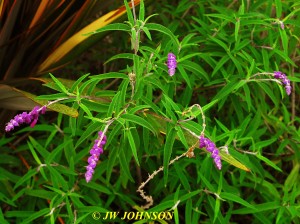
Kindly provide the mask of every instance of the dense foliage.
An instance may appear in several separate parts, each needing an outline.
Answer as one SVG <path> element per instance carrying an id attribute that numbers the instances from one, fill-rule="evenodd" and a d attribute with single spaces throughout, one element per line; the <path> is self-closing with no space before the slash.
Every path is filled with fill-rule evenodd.
<path id="1" fill-rule="evenodd" d="M 8 122 L 6 128 L 7 133 L 0 139 L 1 152 L 0 163 L 0 198 L 1 202 L 0 223 L 102 223 L 108 212 L 121 212 L 118 216 L 109 222 L 167 223 L 300 223 L 300 183 L 299 170 L 300 166 L 299 91 L 300 73 L 297 65 L 299 60 L 300 4 L 295 1 L 198 1 L 182 0 L 176 1 L 140 2 L 140 6 L 131 9 L 125 0 L 128 21 L 110 24 L 87 35 L 113 31 L 111 47 L 108 43 L 106 48 L 117 48 L 117 53 L 106 59 L 106 66 L 115 63 L 108 72 L 101 74 L 85 74 L 74 80 L 52 74 L 40 78 L 44 83 L 43 92 L 48 93 L 34 98 L 42 107 L 36 107 L 30 112 L 21 113 Z M 122 220 L 124 213 L 135 211 L 149 214 L 172 213 L 171 220 L 151 216 L 129 220 Z M 61 111 L 56 114 L 50 110 Z"/>

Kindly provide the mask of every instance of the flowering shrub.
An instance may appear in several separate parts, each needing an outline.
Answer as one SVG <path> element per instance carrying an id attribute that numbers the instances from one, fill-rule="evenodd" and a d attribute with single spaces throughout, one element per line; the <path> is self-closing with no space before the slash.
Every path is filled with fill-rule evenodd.
<path id="1" fill-rule="evenodd" d="M 4 155 L 11 163 L 5 163 L 4 159 L 2 196 L 5 206 L 1 206 L 0 223 L 70 223 L 91 223 L 115 213 L 116 217 L 110 216 L 108 222 L 132 222 L 134 218 L 125 220 L 118 216 L 118 212 L 159 212 L 170 211 L 174 214 L 171 223 L 241 223 L 246 216 L 250 223 L 297 223 L 300 217 L 298 206 L 299 200 L 299 155 L 299 122 L 297 101 L 299 89 L 296 84 L 300 81 L 296 64 L 297 56 L 296 20 L 297 4 L 277 1 L 251 3 L 235 2 L 225 5 L 219 1 L 192 1 L 182 0 L 179 4 L 169 1 L 162 6 L 160 2 L 152 3 L 160 17 L 151 16 L 145 17 L 146 8 L 141 0 L 139 11 L 125 2 L 128 17 L 128 21 L 108 25 L 87 35 L 95 35 L 107 31 L 115 31 L 118 41 L 107 47 L 118 46 L 117 53 L 107 60 L 106 66 L 110 68 L 107 73 L 95 75 L 88 74 L 80 76 L 76 81 L 54 77 L 41 79 L 46 87 L 52 89 L 49 94 L 31 98 L 42 107 L 35 107 L 30 113 L 24 112 L 9 121 L 5 129 L 8 133 L 0 140 Z M 135 222 L 163 221 L 149 216 Z M 38 115 L 44 113 L 47 107 L 47 114 L 42 122 L 37 123 Z M 15 157 L 16 153 L 25 165 L 27 169 L 20 169 L 20 162 Z M 25 122 L 33 127 L 17 128 Z M 70 110 L 75 110 L 74 116 L 67 116 Z M 120 32 L 125 41 L 119 41 Z M 131 49 L 127 46 L 129 34 Z M 57 116 L 51 110 L 60 111 Z"/>

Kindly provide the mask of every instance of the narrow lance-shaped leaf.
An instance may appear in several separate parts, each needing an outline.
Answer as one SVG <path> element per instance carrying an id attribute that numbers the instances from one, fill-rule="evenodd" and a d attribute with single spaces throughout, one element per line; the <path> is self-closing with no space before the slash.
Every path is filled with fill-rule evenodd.
<path id="1" fill-rule="evenodd" d="M 163 163 L 164 169 L 164 183 L 166 186 L 168 176 L 168 172 L 169 164 L 173 148 L 173 146 L 175 139 L 176 133 L 175 128 L 171 127 L 171 125 L 169 125 L 169 128 L 167 128 L 166 140 L 164 148 L 164 159 Z"/>
<path id="2" fill-rule="evenodd" d="M 140 166 L 137 153 L 137 150 L 134 139 L 130 130 L 130 128 L 127 132 L 127 135 L 129 143 L 130 146 L 134 157 L 138 165 L 139 166 Z"/>

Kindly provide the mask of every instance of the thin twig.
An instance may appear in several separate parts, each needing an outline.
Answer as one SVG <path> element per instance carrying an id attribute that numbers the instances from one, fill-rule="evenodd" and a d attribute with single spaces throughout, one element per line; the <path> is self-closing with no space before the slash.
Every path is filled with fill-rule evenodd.
<path id="1" fill-rule="evenodd" d="M 139 192 L 141 197 L 148 203 L 143 206 L 141 206 L 141 208 L 146 209 L 150 208 L 153 204 L 153 199 L 151 195 L 150 196 L 146 195 L 143 189 L 148 182 L 152 179 L 160 172 L 164 170 L 164 167 L 162 166 L 157 170 L 155 170 L 151 175 L 150 174 L 148 178 L 144 183 L 143 181 L 139 187 L 138 186 L 137 192 Z M 188 151 L 176 157 L 172 160 L 169 162 L 168 166 L 172 165 L 175 161 L 177 161 L 181 158 L 187 155 Z"/>

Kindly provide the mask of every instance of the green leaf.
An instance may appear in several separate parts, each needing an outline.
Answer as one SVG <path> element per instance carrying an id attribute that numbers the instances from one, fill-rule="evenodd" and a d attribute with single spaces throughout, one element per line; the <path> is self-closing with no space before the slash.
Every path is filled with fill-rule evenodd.
<path id="1" fill-rule="evenodd" d="M 183 64 L 182 62 L 182 66 L 187 70 L 192 72 L 198 77 L 201 79 L 205 78 L 206 81 L 209 81 L 209 78 L 207 72 L 198 64 L 194 62 L 187 60 L 186 61 L 185 60 Z"/>
<path id="2" fill-rule="evenodd" d="M 273 51 L 273 52 L 281 57 L 283 60 L 288 62 L 293 66 L 297 67 L 297 66 L 294 61 L 283 52 L 275 48 L 271 50 Z"/>
<path id="3" fill-rule="evenodd" d="M 176 164 L 174 164 L 175 170 L 176 170 L 176 174 L 183 186 L 186 191 L 189 192 L 191 191 L 191 189 L 187 176 L 183 171 L 182 167 Z"/>
<path id="4" fill-rule="evenodd" d="M 276 12 L 276 16 L 278 19 L 281 18 L 282 14 L 282 1 L 280 0 L 275 0 L 275 4 L 276 8 L 275 6 Z"/>
<path id="5" fill-rule="evenodd" d="M 56 100 L 60 98 L 67 98 L 68 96 L 67 94 L 63 93 L 55 93 L 57 94 L 45 95 L 41 95 L 36 97 L 35 99 L 38 100 Z"/>
<path id="6" fill-rule="evenodd" d="M 293 187 L 294 187 L 297 182 L 299 175 L 299 171 L 300 167 L 299 163 L 296 163 L 296 164 L 293 168 L 291 172 L 289 174 L 284 183 L 284 187 L 288 193 Z"/>
<path id="7" fill-rule="evenodd" d="M 98 192 L 99 192 L 103 193 L 107 195 L 111 195 L 112 194 L 111 190 L 102 184 L 98 184 L 94 182 L 87 183 L 85 182 L 81 184 L 88 188 L 93 189 Z"/>
<path id="8" fill-rule="evenodd" d="M 66 197 L 65 200 L 67 212 L 68 216 L 70 220 L 74 220 L 74 213 L 73 212 L 71 203 L 69 201 L 68 197 Z"/>
<path id="9" fill-rule="evenodd" d="M 120 116 L 122 117 L 120 118 L 122 118 L 128 121 L 135 123 L 144 127 L 150 130 L 154 134 L 156 134 L 156 131 L 152 125 L 144 119 L 136 115 L 130 114 L 124 114 Z"/>
<path id="10" fill-rule="evenodd" d="M 258 83 L 266 94 L 268 95 L 275 105 L 275 107 L 278 107 L 279 103 L 279 101 L 277 97 L 275 95 L 273 90 L 267 85 L 265 84 L 267 83 L 259 83 L 261 82 Z"/>
<path id="11" fill-rule="evenodd" d="M 142 29 L 150 41 L 151 39 L 152 41 L 152 37 L 150 32 L 147 27 L 143 27 Z"/>
<path id="12" fill-rule="evenodd" d="M 49 106 L 47 108 L 57 112 L 62 113 L 64 114 L 75 118 L 78 117 L 78 111 L 75 109 L 71 107 L 69 107 L 65 105 L 57 103 L 53 104 L 52 104 Z M 46 105 L 46 102 L 42 104 L 42 105 Z"/>
<path id="13" fill-rule="evenodd" d="M 26 189 L 26 195 L 39 198 L 43 199 L 50 200 L 55 197 L 56 193 L 52 191 L 42 190 Z"/>
<path id="14" fill-rule="evenodd" d="M 89 73 L 87 74 L 86 74 L 82 76 L 74 82 L 70 89 L 70 92 L 73 93 L 79 85 L 84 79 L 90 75 Z"/>
<path id="15" fill-rule="evenodd" d="M 182 202 L 186 201 L 186 200 L 190 199 L 195 196 L 200 194 L 203 190 L 201 188 L 200 190 L 196 190 L 191 192 L 188 192 L 187 194 L 180 196 L 179 200 Z"/>
<path id="16" fill-rule="evenodd" d="M 256 211 L 256 206 L 252 205 L 238 196 L 237 195 L 225 192 L 222 192 L 220 195 L 220 197 L 229 201 L 232 201 L 240 204 L 246 206 L 244 207 L 250 208 Z"/>
<path id="17" fill-rule="evenodd" d="M 282 45 L 284 51 L 284 55 L 285 53 L 288 57 L 288 49 L 289 51 L 288 46 L 289 37 L 287 35 L 285 30 L 279 29 L 279 32 L 281 37 Z"/>
<path id="18" fill-rule="evenodd" d="M 235 38 L 235 40 L 237 43 L 239 34 L 240 26 L 240 20 L 238 17 L 237 20 L 235 23 L 235 34 L 234 32 Z M 215 219 L 214 220 L 215 222 Z"/>
<path id="19" fill-rule="evenodd" d="M 216 14 L 213 13 L 209 14 L 205 14 L 205 16 L 211 17 L 218 18 L 228 21 L 232 22 L 233 23 L 235 22 L 233 17 L 229 16 L 224 13 L 225 14 Z"/>
<path id="20" fill-rule="evenodd" d="M 245 99 L 248 107 L 248 111 L 249 113 L 252 107 L 252 101 L 250 93 L 250 89 L 249 89 L 248 85 L 244 85 L 243 88 L 243 89 L 245 93 Z"/>
<path id="21" fill-rule="evenodd" d="M 204 178 L 206 177 L 199 172 L 199 174 L 200 178 L 203 183 L 203 185 L 207 187 L 209 191 L 214 192 L 216 192 L 216 190 L 214 186 L 206 179 L 208 178 Z"/>
<path id="22" fill-rule="evenodd" d="M 211 75 L 213 78 L 214 76 L 224 65 L 230 58 L 229 55 L 224 55 L 218 62 L 213 71 Z"/>
<path id="23" fill-rule="evenodd" d="M 108 183 L 109 183 L 114 166 L 115 166 L 116 160 L 118 157 L 118 149 L 119 148 L 116 147 L 112 148 L 112 150 L 110 150 L 109 155 L 109 159 L 107 164 L 108 164 L 106 168 L 106 179 Z M 124 140 L 123 138 L 122 141 Z"/>
<path id="24" fill-rule="evenodd" d="M 192 204 L 192 200 L 188 200 L 185 206 L 185 223 L 192 223 L 192 209 L 193 211 Z"/>
<path id="25" fill-rule="evenodd" d="M 105 79 L 115 79 L 119 78 L 124 79 L 128 79 L 128 76 L 123 73 L 111 72 L 109 73 L 101 74 L 99 75 L 89 76 L 89 78 L 98 80 L 99 81 Z"/>
<path id="26" fill-rule="evenodd" d="M 255 143 L 255 147 L 258 149 L 260 149 L 270 145 L 275 142 L 279 140 L 275 137 L 274 138 L 270 138 L 270 139 L 258 142 Z"/>
<path id="27" fill-rule="evenodd" d="M 218 216 L 220 209 L 220 200 L 217 196 L 214 210 L 214 222 L 215 222 Z M 223 177 L 221 171 L 220 174 L 218 186 L 218 190 L 217 192 L 218 196 L 220 194 L 222 189 L 223 189 Z"/>
<path id="28" fill-rule="evenodd" d="M 125 150 L 124 145 L 120 145 L 119 156 L 120 159 L 119 160 L 121 167 L 122 171 L 130 181 L 134 182 L 134 179 L 131 174 L 130 169 L 130 159 L 128 159 L 129 155 L 127 154 L 126 154 Z M 147 130 L 149 129 L 145 129 L 143 130 Z M 130 157 L 131 159 L 131 154 Z"/>
<path id="29" fill-rule="evenodd" d="M 257 158 L 258 158 L 263 161 L 268 165 L 272 167 L 278 171 L 282 172 L 282 170 L 271 161 L 267 158 L 259 154 L 257 154 Z"/>
<path id="30" fill-rule="evenodd" d="M 257 213 L 268 211 L 275 211 L 279 208 L 281 207 L 281 206 L 278 200 L 273 202 L 269 202 L 260 204 L 255 204 L 255 207 L 253 208 L 251 207 L 243 208 L 235 210 L 232 211 L 233 214 L 241 214 L 241 215 Z"/>
<path id="31" fill-rule="evenodd" d="M 49 164 L 53 163 L 54 158 L 59 154 L 57 153 L 61 153 L 61 152 L 65 147 L 65 146 L 71 142 L 72 142 L 72 139 L 67 140 L 69 141 L 64 141 L 63 143 L 58 145 L 49 155 L 45 160 L 47 164 Z"/>
<path id="32" fill-rule="evenodd" d="M 268 51 L 266 49 L 262 49 L 262 53 L 263 59 L 264 68 L 266 71 L 270 71 L 269 70 L 270 56 Z M 249 70 L 248 72 L 250 72 Z"/>
<path id="33" fill-rule="evenodd" d="M 17 183 L 16 184 L 15 183 L 14 190 L 18 188 L 20 186 L 26 181 L 28 180 L 36 174 L 38 173 L 36 169 L 29 169 L 27 173 L 19 179 Z"/>
<path id="34" fill-rule="evenodd" d="M 130 129 L 127 131 L 127 135 L 129 143 L 130 146 L 134 157 L 136 161 L 138 166 L 140 166 L 137 153 L 137 149 L 135 143 L 135 142 Z"/>
<path id="35" fill-rule="evenodd" d="M 165 94 L 163 94 L 163 96 L 166 102 L 172 107 L 174 111 L 180 111 L 180 107 L 169 97 Z"/>
<path id="36" fill-rule="evenodd" d="M 145 12 L 144 1 L 142 0 L 140 2 L 139 18 L 140 21 L 144 21 Z"/>
<path id="37" fill-rule="evenodd" d="M 191 89 L 192 89 L 192 88 L 191 84 L 190 79 L 187 74 L 185 70 L 182 66 L 182 65 L 179 64 L 177 67 L 177 68 L 179 71 L 181 75 Z"/>
<path id="38" fill-rule="evenodd" d="M 0 201 L 2 201 L 2 202 L 11 206 L 17 207 L 17 206 L 12 200 L 8 198 L 8 195 L 4 195 L 4 194 L 0 192 Z"/>
<path id="39" fill-rule="evenodd" d="M 213 99 L 214 100 L 221 100 L 223 98 L 227 97 L 227 95 L 228 95 L 234 91 L 237 87 L 241 87 L 241 83 L 237 81 L 233 81 L 229 83 L 225 85 L 226 86 L 222 88 Z"/>
<path id="40" fill-rule="evenodd" d="M 220 151 L 220 153 L 222 160 L 223 160 L 236 167 L 249 172 L 250 170 L 250 169 L 239 161 L 229 154 L 226 153 L 222 151 Z"/>
<path id="41" fill-rule="evenodd" d="M 124 5 L 125 5 L 128 18 L 129 23 L 133 26 L 135 25 L 134 22 L 135 22 L 134 19 L 133 14 L 127 1 L 128 0 L 124 0 Z M 130 2 L 131 4 L 131 1 Z"/>
<path id="42" fill-rule="evenodd" d="M 80 103 L 79 106 L 82 110 L 83 108 L 83 110 L 89 117 L 93 117 L 92 113 L 91 112 L 88 107 L 83 104 Z"/>
<path id="43" fill-rule="evenodd" d="M 166 27 L 159 24 L 152 23 L 149 23 L 145 24 L 145 26 L 146 27 L 150 30 L 154 30 L 165 34 L 168 35 L 171 39 L 173 43 L 175 48 L 178 49 L 179 47 L 179 42 L 178 40 L 175 36 L 172 31 L 171 31 L 167 28 Z M 174 52 L 177 53 L 179 52 Z"/>
<path id="44" fill-rule="evenodd" d="M 47 214 L 48 213 L 50 213 L 50 209 L 49 208 L 45 208 L 45 209 L 40 210 L 29 216 L 29 217 L 22 221 L 22 224 L 32 223 L 32 221 L 38 218 Z"/>
<path id="45" fill-rule="evenodd" d="M 39 158 L 37 154 L 34 149 L 33 144 L 32 146 L 30 142 L 27 142 L 27 143 L 32 155 L 37 163 L 40 165 L 42 164 L 42 163 Z"/>
<path id="46" fill-rule="evenodd" d="M 129 32 L 130 30 L 130 26 L 126 24 L 120 23 L 116 23 L 112 24 L 109 24 L 101 28 L 96 30 L 96 31 L 91 32 L 84 34 L 87 35 L 94 34 L 107 31 L 125 31 Z"/>
<path id="47" fill-rule="evenodd" d="M 244 72 L 244 71 L 241 65 L 241 62 L 236 59 L 237 56 L 233 55 L 229 52 L 227 52 L 228 55 L 234 64 L 237 69 L 238 74 L 243 74 Z"/>
<path id="48" fill-rule="evenodd" d="M 61 173 L 56 170 L 56 168 L 49 165 L 47 165 L 47 169 L 48 168 L 50 173 L 53 186 L 53 189 L 58 189 L 62 188 L 63 191 L 67 191 L 68 189 L 68 185 L 64 178 L 62 177 Z M 59 194 L 59 191 L 55 191 L 58 192 Z"/>
<path id="49" fill-rule="evenodd" d="M 63 93 L 68 94 L 69 94 L 69 92 L 63 84 L 56 78 L 50 73 L 49 74 L 53 80 L 57 85 Z"/>
<path id="50" fill-rule="evenodd" d="M 209 36 L 209 38 L 220 46 L 227 52 L 229 51 L 229 49 L 227 45 L 222 41 L 212 36 Z"/>
<path id="51" fill-rule="evenodd" d="M 217 103 L 217 102 L 220 100 L 216 99 L 209 102 L 209 103 L 202 107 L 203 112 L 207 111 L 207 110 Z"/>
<path id="52" fill-rule="evenodd" d="M 3 214 L 2 209 L 0 209 L 0 223 L 5 224 L 9 224 L 9 222 L 4 219 L 4 215 Z"/>
<path id="53" fill-rule="evenodd" d="M 189 147 L 187 142 L 183 131 L 181 127 L 180 126 L 176 126 L 175 128 L 177 132 L 177 134 L 180 140 L 186 149 L 190 148 Z"/>
<path id="54" fill-rule="evenodd" d="M 188 59 L 193 57 L 202 55 L 204 53 L 194 53 L 186 55 L 185 56 L 180 58 L 180 59 L 177 60 L 177 63 L 183 62 Z"/>
<path id="55" fill-rule="evenodd" d="M 171 156 L 173 149 L 173 145 L 175 140 L 176 132 L 174 126 L 170 124 L 168 124 L 167 127 L 166 141 L 164 147 L 164 159 L 163 163 L 164 169 L 164 185 L 168 184 L 167 183 L 168 176 L 168 172 L 169 164 Z"/>
<path id="56" fill-rule="evenodd" d="M 121 92 L 119 92 L 121 91 L 117 92 L 113 98 L 111 103 L 110 103 L 107 113 L 107 115 L 105 116 L 109 117 L 113 117 L 114 115 L 119 113 L 120 107 L 119 100 L 120 102 L 120 96 Z"/>
<path id="57" fill-rule="evenodd" d="M 129 114 L 134 114 L 145 109 L 150 108 L 152 108 L 148 105 L 138 105 L 140 106 L 135 106 L 135 107 L 129 110 Z"/>
<path id="58" fill-rule="evenodd" d="M 96 132 L 98 130 L 100 130 L 99 126 L 100 126 L 98 122 L 94 123 L 92 123 L 88 126 L 84 132 L 80 137 L 77 142 L 75 146 L 75 148 L 78 148 L 78 146 L 92 134 Z"/>
<path id="59" fill-rule="evenodd" d="M 126 59 L 133 60 L 133 54 L 131 53 L 119 53 L 121 54 L 117 54 L 111 57 L 110 59 L 105 62 L 105 64 L 117 59 Z"/>
<path id="60" fill-rule="evenodd" d="M 123 80 L 119 87 L 120 95 L 118 104 L 120 108 L 120 109 L 119 109 L 115 111 L 119 111 L 121 108 L 122 107 L 125 105 L 126 101 L 126 96 L 128 85 L 130 81 L 128 79 L 124 79 L 126 80 Z"/>

